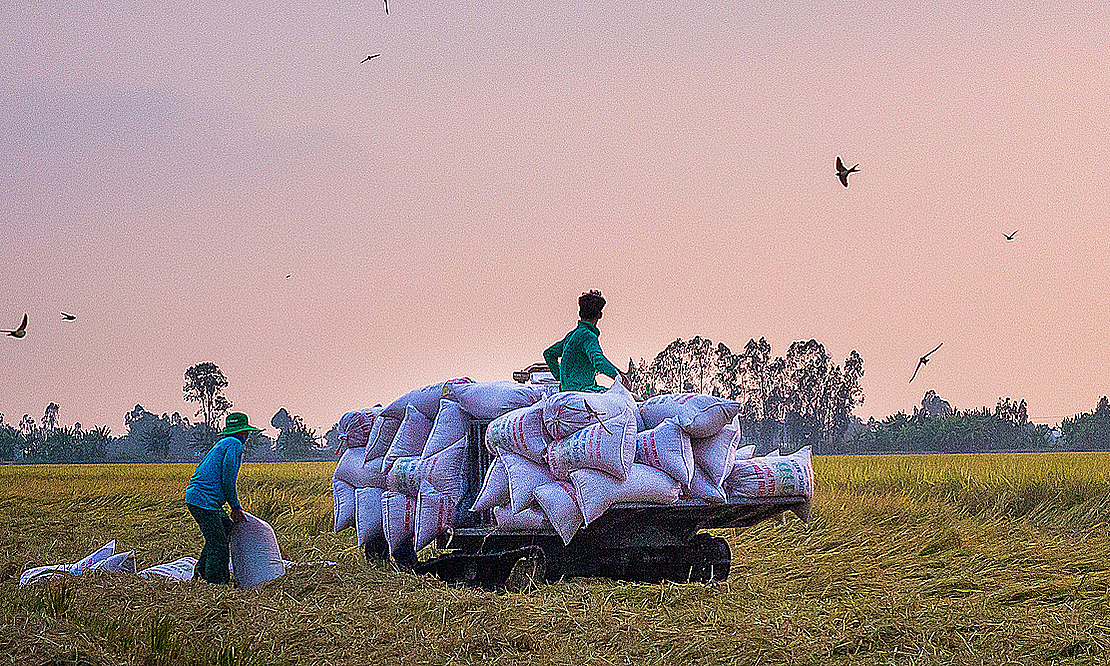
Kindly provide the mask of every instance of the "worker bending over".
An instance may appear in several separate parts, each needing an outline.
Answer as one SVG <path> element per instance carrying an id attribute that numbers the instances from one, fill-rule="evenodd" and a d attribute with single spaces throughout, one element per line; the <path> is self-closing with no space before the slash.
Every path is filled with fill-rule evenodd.
<path id="1" fill-rule="evenodd" d="M 208 452 L 196 469 L 185 491 L 185 499 L 188 509 L 198 524 L 204 537 L 204 546 L 194 570 L 194 577 L 213 583 L 229 583 L 229 537 L 231 524 L 246 520 L 237 496 L 236 483 L 245 441 L 251 432 L 262 430 L 249 425 L 247 414 L 235 412 L 227 415 L 225 429 L 218 434 L 222 437 Z M 222 506 L 226 503 L 230 508 L 230 521 Z"/>
<path id="2" fill-rule="evenodd" d="M 596 373 L 605 374 L 615 379 L 619 377 L 627 388 L 629 382 L 612 363 L 605 358 L 598 341 L 599 331 L 597 325 L 606 302 L 600 291 L 592 290 L 579 296 L 579 319 L 577 327 L 545 351 L 544 358 L 552 375 L 559 380 L 561 391 L 583 391 L 600 392 L 606 389 L 596 383 Z"/>

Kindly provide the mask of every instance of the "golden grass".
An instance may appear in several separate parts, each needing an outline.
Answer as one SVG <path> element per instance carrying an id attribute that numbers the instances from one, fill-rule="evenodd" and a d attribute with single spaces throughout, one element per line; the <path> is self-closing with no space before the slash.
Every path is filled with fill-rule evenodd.
<path id="1" fill-rule="evenodd" d="M 113 537 L 137 551 L 141 567 L 199 551 L 201 536 L 183 507 L 182 493 L 191 465 L 0 467 L 0 563 L 10 575 L 0 583 L 0 653 L 13 663 L 53 664 L 416 664 L 521 663 L 584 664 L 903 664 L 1106 663 L 1110 641 L 1110 545 L 1104 526 L 1110 456 L 1097 454 L 1034 454 L 1028 455 L 818 457 L 814 523 L 770 523 L 728 534 L 735 561 L 729 581 L 716 585 L 643 585 L 594 580 L 564 581 L 521 596 L 450 587 L 434 579 L 365 566 L 349 532 L 331 535 L 330 464 L 245 464 L 238 484 L 245 508 L 272 522 L 288 559 L 335 559 L 336 568 L 297 570 L 252 592 L 115 575 L 78 577 L 63 587 L 16 591 L 17 570 L 35 564 L 75 560 Z"/>

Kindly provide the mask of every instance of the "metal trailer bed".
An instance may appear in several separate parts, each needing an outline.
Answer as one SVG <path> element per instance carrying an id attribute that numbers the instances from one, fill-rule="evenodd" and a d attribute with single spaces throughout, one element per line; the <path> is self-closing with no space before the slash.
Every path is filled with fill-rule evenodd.
<path id="1" fill-rule="evenodd" d="M 414 565 L 416 573 L 430 573 L 450 582 L 459 582 L 491 589 L 522 589 L 540 582 L 552 582 L 565 577 L 605 577 L 629 581 L 659 582 L 664 580 L 708 582 L 727 579 L 732 559 L 726 540 L 706 533 L 702 529 L 747 527 L 789 511 L 808 517 L 806 497 L 731 498 L 723 505 L 684 500 L 670 505 L 621 503 L 613 505 L 598 519 L 579 530 L 566 546 L 553 529 L 518 531 L 498 530 L 490 511 L 470 512 L 492 458 L 483 444 L 487 421 L 472 422 L 468 438 L 466 476 L 451 535 L 441 535 L 436 544 L 448 553 Z"/>

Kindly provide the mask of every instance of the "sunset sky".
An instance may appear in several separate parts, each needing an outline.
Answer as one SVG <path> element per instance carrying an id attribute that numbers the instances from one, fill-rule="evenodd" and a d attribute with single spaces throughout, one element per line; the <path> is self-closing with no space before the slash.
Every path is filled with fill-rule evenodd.
<path id="1" fill-rule="evenodd" d="M 379 2 L 0 2 L 0 328 L 14 328 L 29 313 L 25 339 L 0 338 L 0 412 L 12 423 L 57 401 L 63 423 L 107 424 L 123 435 L 123 414 L 138 402 L 155 413 L 196 410 L 182 400 L 183 371 L 201 360 L 217 362 L 230 380 L 227 396 L 257 423 L 284 407 L 324 431 L 347 410 L 387 402 L 411 388 L 461 375 L 506 380 L 574 326 L 579 292 L 600 288 L 608 299 L 600 344 L 616 365 L 653 356 L 674 339 L 701 335 L 734 348 L 765 335 L 777 356 L 795 340 L 817 338 L 840 363 L 855 348 L 864 358 L 862 419 L 912 409 L 931 388 L 960 409 L 1024 397 L 1041 423 L 1091 409 L 1110 388 L 1110 256 L 1104 239 L 1110 227 L 1110 11 L 1106 2 L 720 2 L 391 1 L 388 16 Z M 833 174 L 836 155 L 861 168 L 845 190 Z M 917 357 L 944 342 L 911 385 Z"/>

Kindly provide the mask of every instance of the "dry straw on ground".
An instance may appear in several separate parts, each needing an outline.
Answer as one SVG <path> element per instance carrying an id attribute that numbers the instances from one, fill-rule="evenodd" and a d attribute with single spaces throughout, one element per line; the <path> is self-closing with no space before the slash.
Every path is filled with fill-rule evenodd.
<path id="1" fill-rule="evenodd" d="M 78 576 L 61 585 L 17 591 L 16 579 L 25 566 L 75 560 L 111 538 L 138 552 L 141 567 L 197 552 L 201 536 L 182 505 L 182 490 L 192 470 L 187 466 L 0 467 L 0 659 L 10 663 L 51 664 L 507 664 L 900 664 L 1107 663 L 1110 646 L 1109 457 L 1099 454 L 1034 455 L 904 456 L 817 458 L 818 496 L 813 524 L 769 522 L 745 531 L 727 533 L 735 555 L 732 576 L 722 585 L 646 585 L 584 579 L 546 586 L 527 594 L 499 594 L 447 586 L 436 580 L 365 565 L 347 533 L 331 535 L 330 467 L 325 464 L 246 465 L 239 480 L 244 506 L 273 523 L 288 559 L 336 559 L 339 567 L 298 569 L 253 591 L 239 591 L 200 584 L 147 581 L 126 575 Z"/>

